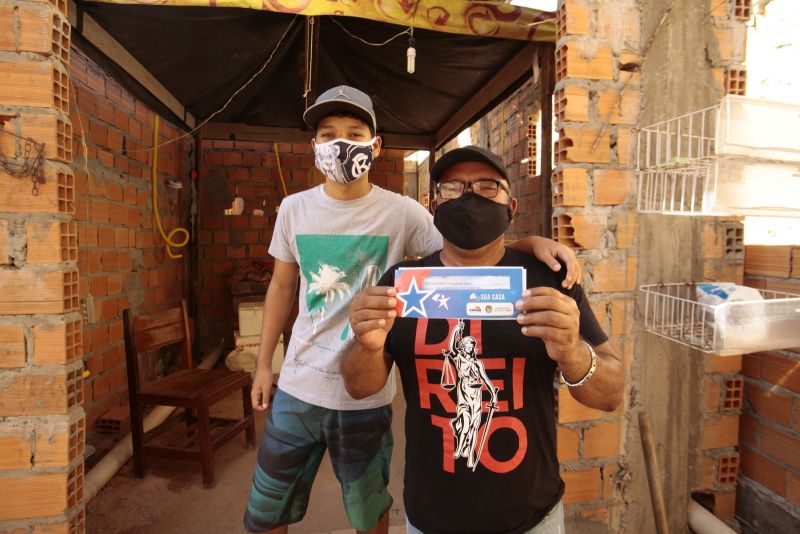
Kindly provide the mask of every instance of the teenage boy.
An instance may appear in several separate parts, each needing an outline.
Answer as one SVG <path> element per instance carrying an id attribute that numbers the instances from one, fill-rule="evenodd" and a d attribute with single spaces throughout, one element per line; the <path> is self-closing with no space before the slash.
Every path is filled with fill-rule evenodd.
<path id="1" fill-rule="evenodd" d="M 260 345 L 251 399 L 256 410 L 267 410 L 272 382 L 271 359 L 277 342 L 287 320 L 300 277 L 299 311 L 261 440 L 253 482 L 244 522 L 248 531 L 286 532 L 288 524 L 301 520 L 306 510 L 311 487 L 324 451 L 329 449 L 334 471 L 341 484 L 346 512 L 353 527 L 362 532 L 387 533 L 391 497 L 387 490 L 392 443 L 391 404 L 395 391 L 393 380 L 358 401 L 346 393 L 340 373 L 340 358 L 352 339 L 347 310 L 352 297 L 362 289 L 374 285 L 386 268 L 405 257 L 425 255 L 441 248 L 441 238 L 425 208 L 413 200 L 372 185 L 367 174 L 381 147 L 371 100 L 365 93 L 347 85 L 326 90 L 304 114 L 304 121 L 316 131 L 312 143 L 317 168 L 327 177 L 324 184 L 285 198 L 279 210 L 269 251 L 276 261 L 266 298 Z M 568 261 L 568 272 L 578 270 L 572 252 L 544 238 L 526 238 L 526 247 L 535 249 L 550 265 L 557 265 L 555 254 Z"/>
<path id="2" fill-rule="evenodd" d="M 515 533 L 555 534 L 565 532 L 561 499 L 564 489 L 556 453 L 556 431 L 553 380 L 558 369 L 574 399 L 590 407 L 611 411 L 621 403 L 623 392 L 622 364 L 597 322 L 580 285 L 564 291 L 560 277 L 535 258 L 504 246 L 503 235 L 518 205 L 511 195 L 505 167 L 498 155 L 472 145 L 448 152 L 432 167 L 431 178 L 436 184 L 434 223 L 444 237 L 443 249 L 418 261 L 405 261 L 389 269 L 376 286 L 364 290 L 352 300 L 350 319 L 356 341 L 343 358 L 341 367 L 347 390 L 354 398 L 367 397 L 385 387 L 393 364 L 398 367 L 407 404 L 404 502 L 410 534 Z M 515 320 L 464 320 L 396 318 L 394 273 L 396 267 L 523 266 L 527 271 L 527 288 L 515 306 L 521 313 Z"/>

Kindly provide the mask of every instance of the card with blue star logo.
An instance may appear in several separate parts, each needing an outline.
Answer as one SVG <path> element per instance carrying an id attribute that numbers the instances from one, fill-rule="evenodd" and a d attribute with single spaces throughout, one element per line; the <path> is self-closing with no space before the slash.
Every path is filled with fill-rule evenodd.
<path id="1" fill-rule="evenodd" d="M 513 319 L 519 312 L 514 307 L 514 303 L 520 299 L 526 286 L 526 270 L 521 267 L 415 267 L 411 268 L 398 268 L 395 273 L 395 287 L 397 291 L 397 317 L 424 318 L 471 319 Z"/>

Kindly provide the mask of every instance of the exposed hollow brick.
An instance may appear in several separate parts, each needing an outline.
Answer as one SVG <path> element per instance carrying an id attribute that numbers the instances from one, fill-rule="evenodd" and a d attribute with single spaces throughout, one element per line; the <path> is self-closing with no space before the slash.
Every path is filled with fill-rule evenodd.
<path id="1" fill-rule="evenodd" d="M 720 457 L 717 463 L 717 484 L 722 487 L 735 486 L 738 479 L 740 460 L 739 454 L 733 454 Z"/>
<path id="2" fill-rule="evenodd" d="M 572 235 L 572 239 L 578 248 L 592 250 L 601 249 L 605 244 L 605 235 L 608 222 L 606 213 L 595 212 L 584 210 L 568 214 L 563 214 L 571 217 L 570 225 L 573 229 Z"/>
<path id="3" fill-rule="evenodd" d="M 63 414 L 67 414 L 72 406 L 77 405 L 77 401 L 82 399 L 82 383 L 78 389 L 79 383 L 82 379 L 82 371 L 78 369 L 69 373 L 42 375 L 19 374 L 8 377 L 8 381 L 0 391 L 0 416 L 25 416 Z M 77 372 L 78 376 L 73 375 Z M 80 389 L 81 393 L 76 392 Z"/>
<path id="4" fill-rule="evenodd" d="M 595 265 L 592 275 L 593 282 L 592 289 L 597 292 L 629 292 L 635 290 L 636 275 L 638 262 L 638 258 L 620 253 L 611 252 L 609 256 L 598 261 Z"/>
<path id="5" fill-rule="evenodd" d="M 37 222 L 28 225 L 26 229 L 27 237 L 27 263 L 48 263 L 71 262 L 77 261 L 77 222 L 63 222 L 52 220 L 51 221 Z"/>
<path id="6" fill-rule="evenodd" d="M 0 485 L 0 521 L 7 521 L 52 516 L 62 513 L 67 510 L 68 494 L 68 473 L 27 473 L 17 476 L 5 477 Z"/>
<path id="7" fill-rule="evenodd" d="M 698 481 L 694 489 L 697 490 L 706 490 L 714 488 L 717 480 L 717 477 L 715 471 L 717 462 L 713 457 L 701 457 L 698 463 Z"/>
<path id="8" fill-rule="evenodd" d="M 38 324 L 33 327 L 34 342 L 33 361 L 36 365 L 63 365 L 68 364 L 82 357 L 83 353 L 82 346 L 82 321 L 74 321 L 69 323 L 43 324 Z"/>
<path id="9" fill-rule="evenodd" d="M 749 21 L 751 16 L 752 0 L 733 0 L 733 14 L 735 18 L 745 21 Z"/>
<path id="10" fill-rule="evenodd" d="M 743 259 L 744 255 L 743 224 L 739 222 L 723 222 L 722 224 L 725 236 L 724 251 L 724 255 L 725 259 Z"/>
<path id="11" fill-rule="evenodd" d="M 82 461 L 72 468 L 69 472 L 67 484 L 67 500 L 68 508 L 71 509 L 80 505 L 83 499 L 84 487 L 84 465 Z"/>
<path id="12" fill-rule="evenodd" d="M 568 78 L 576 78 L 596 80 L 614 80 L 614 61 L 611 46 L 598 44 L 591 42 L 569 41 L 556 49 L 556 84 Z"/>
<path id="13" fill-rule="evenodd" d="M 614 88 L 601 89 L 597 91 L 597 98 L 596 102 L 597 108 L 597 118 L 610 124 L 619 124 L 632 125 L 636 123 L 638 117 L 641 99 L 639 90 L 627 86 L 620 96 L 620 89 Z"/>
<path id="14" fill-rule="evenodd" d="M 749 275 L 770 276 L 788 278 L 791 272 L 792 256 L 792 247 L 788 246 L 747 246 L 745 249 L 745 272 Z"/>
<path id="15" fill-rule="evenodd" d="M 13 30 L 15 25 L 14 16 L 15 6 L 13 5 L 0 5 L 0 28 L 6 28 L 12 31 L 4 31 L 0 32 L 0 50 L 9 51 L 17 51 L 15 33 Z"/>
<path id="16" fill-rule="evenodd" d="M 742 409 L 743 399 L 744 379 L 740 378 L 734 378 L 726 381 L 725 384 L 725 392 L 723 402 L 723 410 L 730 411 L 738 410 Z"/>
<path id="17" fill-rule="evenodd" d="M 26 356 L 25 349 L 25 339 L 22 325 L 18 324 L 2 324 L 0 327 L 0 368 L 7 368 L 24 367 Z"/>
<path id="18" fill-rule="evenodd" d="M 26 270 L 4 271 L 0 269 L 0 314 L 67 313 L 78 309 L 79 292 L 78 275 L 77 271 L 34 272 Z"/>
<path id="19" fill-rule="evenodd" d="M 20 6 L 18 10 L 19 24 L 19 36 L 17 50 L 34 52 L 41 54 L 49 54 L 60 60 L 65 64 L 69 64 L 70 38 L 71 27 L 66 17 L 59 13 L 54 13 L 50 7 L 38 6 Z"/>
<path id="20" fill-rule="evenodd" d="M 68 172 L 58 171 L 45 167 L 45 184 L 37 184 L 38 193 L 35 197 L 32 193 L 32 185 L 29 179 L 16 178 L 10 175 L 0 171 L 0 202 L 3 206 L 3 211 L 12 212 L 32 212 L 72 214 L 75 210 L 75 199 L 74 176 Z"/>
<path id="21" fill-rule="evenodd" d="M 746 31 L 745 26 L 737 23 L 732 25 L 724 26 L 712 26 L 713 32 L 717 40 L 718 46 L 717 51 L 717 61 L 713 63 L 717 66 L 721 63 L 742 63 L 745 59 L 745 45 Z"/>
<path id="22" fill-rule="evenodd" d="M 784 497 L 786 496 L 785 484 L 785 480 L 787 473 L 787 469 L 751 448 L 747 446 L 743 446 L 741 453 L 741 473 L 748 478 L 753 480 L 772 491 Z"/>
<path id="23" fill-rule="evenodd" d="M 590 31 L 590 18 L 591 14 L 589 6 L 578 0 L 565 0 L 561 5 L 557 11 L 556 30 L 556 41 L 560 40 L 564 37 L 570 35 L 589 35 Z"/>
<path id="24" fill-rule="evenodd" d="M 592 178 L 594 194 L 593 201 L 594 205 L 614 205 L 623 204 L 634 191 L 635 177 L 633 171 L 621 169 L 596 169 L 592 171 Z"/>
<path id="25" fill-rule="evenodd" d="M 791 430 L 785 429 L 778 429 L 765 425 L 761 425 L 759 432 L 760 436 L 759 441 L 759 446 L 762 452 L 795 470 L 800 470 L 800 441 Z"/>
<path id="26" fill-rule="evenodd" d="M 636 244 L 638 224 L 638 218 L 637 213 L 629 211 L 618 211 L 613 215 L 612 220 L 616 226 L 615 236 L 616 240 L 616 248 L 623 249 L 633 248 Z"/>
<path id="27" fill-rule="evenodd" d="M 600 469 L 596 467 L 579 471 L 561 471 L 561 476 L 566 486 L 564 495 L 562 499 L 564 504 L 568 504 L 597 501 L 601 498 L 600 492 L 601 488 Z"/>
<path id="28" fill-rule="evenodd" d="M 527 165 L 527 176 L 534 176 L 538 174 L 537 165 L 538 153 L 537 155 L 538 135 L 538 128 L 539 112 L 528 114 L 528 121 L 526 129 L 526 156 L 528 160 Z"/>
<path id="29" fill-rule="evenodd" d="M 580 438 L 576 430 L 561 426 L 557 426 L 557 454 L 558 458 L 561 463 L 577 460 L 579 459 L 579 454 L 578 449 Z"/>
<path id="30" fill-rule="evenodd" d="M 607 129 L 601 132 L 596 129 L 590 128 L 565 127 L 559 131 L 559 137 L 555 144 L 555 164 L 570 163 L 609 163 L 611 159 L 610 144 L 610 134 Z"/>
<path id="31" fill-rule="evenodd" d="M 70 164 L 72 160 L 72 126 L 60 117 L 52 114 L 40 115 L 23 114 L 5 124 L 7 129 L 23 138 L 30 138 L 39 143 L 43 143 L 43 154 L 46 159 L 58 160 Z M 26 152 L 24 139 L 20 139 L 12 136 L 4 136 L 1 141 L 3 153 L 8 157 L 23 157 Z"/>
<path id="32" fill-rule="evenodd" d="M 703 435 L 700 447 L 705 450 L 726 447 L 735 447 L 738 443 L 739 419 L 739 415 L 724 415 L 716 418 L 705 420 L 703 426 Z"/>
<path id="33" fill-rule="evenodd" d="M 747 73 L 745 68 L 735 67 L 725 67 L 725 80 L 724 85 L 726 94 L 731 95 L 735 95 L 746 96 L 746 91 Z"/>
<path id="34" fill-rule="evenodd" d="M 0 264 L 7 264 L 12 263 L 9 252 L 9 234 L 8 221 L 3 219 L 0 222 Z"/>
<path id="35" fill-rule="evenodd" d="M 748 380 L 745 384 L 744 392 L 750 407 L 755 414 L 766 418 L 785 426 L 790 426 L 792 418 L 793 400 L 791 396 L 779 392 L 772 388 L 765 389 L 756 383 Z"/>
<path id="36" fill-rule="evenodd" d="M 629 165 L 633 160 L 636 138 L 630 129 L 619 127 L 616 132 L 616 148 L 617 162 L 622 165 Z"/>
<path id="37" fill-rule="evenodd" d="M 715 516 L 724 521 L 731 521 L 735 519 L 736 491 L 729 491 L 727 492 L 723 492 L 715 493 L 714 500 L 714 507 L 713 512 Z"/>
<path id="38" fill-rule="evenodd" d="M 0 85 L 0 101 L 6 105 L 55 108 L 67 113 L 69 112 L 69 98 L 67 74 L 50 62 L 18 61 L 14 62 L 0 62 L 0 79 L 4 79 L 4 83 Z"/>
<path id="39" fill-rule="evenodd" d="M 717 381 L 709 378 L 706 378 L 703 382 L 703 390 L 705 402 L 705 410 L 708 412 L 716 412 L 719 410 L 721 390 L 720 385 Z"/>
<path id="40" fill-rule="evenodd" d="M 636 1 L 623 1 L 605 2 L 598 5 L 595 29 L 595 37 L 600 40 L 610 40 L 619 45 L 638 48 L 641 37 L 640 14 Z"/>
<path id="41" fill-rule="evenodd" d="M 612 456 L 618 455 L 620 451 L 620 421 L 605 423 L 601 423 L 588 428 L 584 431 L 583 450 L 585 458 Z"/>
<path id="42" fill-rule="evenodd" d="M 556 122 L 562 122 L 566 121 L 573 122 L 584 122 L 589 120 L 589 90 L 583 87 L 572 85 L 567 85 L 557 90 L 554 95 L 554 112 L 556 116 Z"/>
<path id="43" fill-rule="evenodd" d="M 553 240 L 571 248 L 578 248 L 578 246 L 574 239 L 574 228 L 572 225 L 572 217 L 568 214 L 563 213 L 552 217 L 552 238 Z"/>
<path id="44" fill-rule="evenodd" d="M 588 175 L 586 169 L 579 168 L 559 167 L 552 176 L 553 184 L 553 207 L 566 206 L 586 206 L 588 203 Z"/>

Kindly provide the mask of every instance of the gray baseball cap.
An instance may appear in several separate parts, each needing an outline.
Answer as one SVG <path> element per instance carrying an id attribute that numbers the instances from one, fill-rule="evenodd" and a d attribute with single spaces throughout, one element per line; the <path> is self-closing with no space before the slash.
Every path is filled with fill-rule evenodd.
<path id="1" fill-rule="evenodd" d="M 508 180 L 508 176 L 504 161 L 500 156 L 484 148 L 474 145 L 469 145 L 448 152 L 435 162 L 431 170 L 431 178 L 434 182 L 438 182 L 441 178 L 441 176 L 447 169 L 456 164 L 466 162 L 479 162 L 484 163 L 495 169 L 504 179 Z"/>
<path id="2" fill-rule="evenodd" d="M 303 115 L 303 119 L 309 127 L 316 128 L 319 121 L 326 116 L 338 112 L 345 112 L 352 113 L 361 118 L 376 132 L 377 126 L 371 98 L 362 91 L 347 85 L 340 85 L 327 90 L 319 95 L 314 104 L 307 108 Z"/>

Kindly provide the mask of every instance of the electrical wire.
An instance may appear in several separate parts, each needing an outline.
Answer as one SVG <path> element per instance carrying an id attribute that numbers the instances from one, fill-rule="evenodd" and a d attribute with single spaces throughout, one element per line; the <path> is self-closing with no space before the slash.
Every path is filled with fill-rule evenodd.
<path id="1" fill-rule="evenodd" d="M 245 81 L 243 85 L 238 88 L 219 109 L 214 112 L 194 128 L 183 134 L 168 140 L 151 148 L 145 148 L 133 150 L 128 150 L 129 153 L 138 152 L 145 152 L 174 143 L 193 134 L 209 122 L 216 116 L 225 110 L 240 92 L 241 92 L 253 82 L 266 68 L 271 62 L 275 54 L 286 36 L 294 25 L 294 23 L 300 15 L 295 15 L 284 31 L 275 47 L 272 51 L 269 56 L 259 69 Z"/>
<path id="2" fill-rule="evenodd" d="M 411 34 L 413 29 L 413 20 L 411 25 L 407 28 L 401 32 L 391 37 L 385 41 L 378 43 L 373 43 L 355 35 L 345 28 L 341 23 L 337 21 L 335 17 L 330 17 L 332 21 L 342 29 L 345 33 L 351 37 L 360 41 L 370 46 L 383 46 L 387 44 L 397 38 L 403 35 Z"/>
<path id="3" fill-rule="evenodd" d="M 158 209 L 157 167 L 158 159 L 159 114 L 155 114 L 154 125 L 154 131 L 152 167 L 151 175 L 152 177 L 152 207 L 157 230 L 166 243 L 165 247 L 168 255 L 171 259 L 178 259 L 184 256 L 181 254 L 174 254 L 170 248 L 181 248 L 187 245 L 190 238 L 190 234 L 185 228 L 179 227 L 174 229 L 167 235 L 164 231 L 161 222 Z M 185 234 L 185 238 L 179 242 L 173 241 L 173 236 L 181 232 Z"/>

